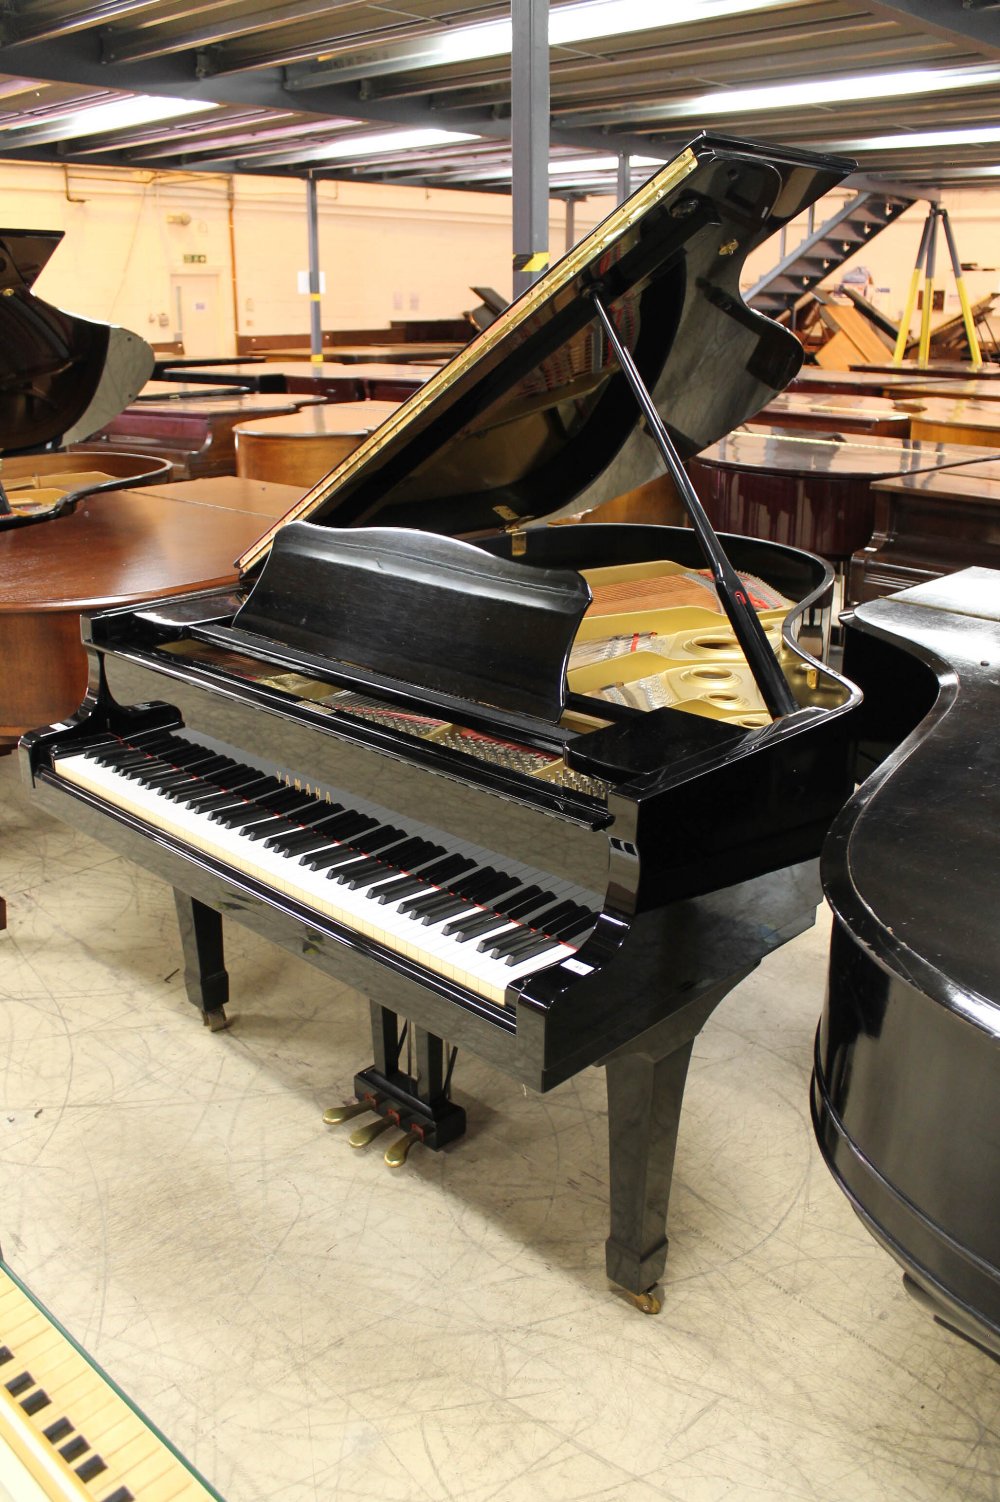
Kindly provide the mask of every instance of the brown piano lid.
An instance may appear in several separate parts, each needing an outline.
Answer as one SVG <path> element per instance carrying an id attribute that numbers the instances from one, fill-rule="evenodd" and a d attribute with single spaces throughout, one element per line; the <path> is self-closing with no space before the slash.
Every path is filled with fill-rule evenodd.
<path id="1" fill-rule="evenodd" d="M 62 311 L 32 293 L 33 283 L 63 237 L 62 232 L 0 228 L 0 453 L 9 454 L 83 441 L 101 429 L 135 397 L 152 373 L 155 356 L 147 343 L 129 331 Z"/>
<path id="2" fill-rule="evenodd" d="M 889 437 L 839 439 L 775 434 L 759 429 L 729 434 L 698 456 L 698 463 L 726 469 L 837 480 L 880 478 L 979 462 L 996 456 L 996 450 L 959 444 L 950 445 L 924 440 L 905 440 Z"/>
<path id="3" fill-rule="evenodd" d="M 589 295 L 598 288 L 684 458 L 696 453 L 757 410 L 791 379 L 801 363 L 803 349 L 793 334 L 747 307 L 740 294 L 739 277 L 746 255 L 841 180 L 854 164 L 835 158 L 702 135 L 619 207 L 398 409 L 397 413 L 323 480 L 284 518 L 335 526 L 413 527 L 448 535 L 470 535 L 598 505 L 660 474 L 662 464 L 650 438 L 639 428 L 638 409 L 593 311 Z M 239 560 L 246 569 L 262 560 L 274 531 Z"/>

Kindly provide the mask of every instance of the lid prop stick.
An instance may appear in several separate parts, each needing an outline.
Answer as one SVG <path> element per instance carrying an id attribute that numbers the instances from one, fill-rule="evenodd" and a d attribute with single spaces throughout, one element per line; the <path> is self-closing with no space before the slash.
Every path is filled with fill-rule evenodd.
<path id="1" fill-rule="evenodd" d="M 678 453 L 627 348 L 622 342 L 599 295 L 593 293 L 592 300 L 607 337 L 685 507 L 715 582 L 721 602 L 770 714 L 776 719 L 796 711 L 799 707 L 783 674 L 743 583 L 732 566 L 683 466 Z"/>

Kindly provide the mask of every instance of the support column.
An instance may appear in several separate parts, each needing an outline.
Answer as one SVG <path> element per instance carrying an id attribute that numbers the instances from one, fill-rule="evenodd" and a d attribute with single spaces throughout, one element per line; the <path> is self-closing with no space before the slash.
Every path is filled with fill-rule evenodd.
<path id="1" fill-rule="evenodd" d="M 627 152 L 621 152 L 618 159 L 617 188 L 617 201 L 619 205 L 630 196 L 632 190 L 631 183 L 631 157 Z"/>
<path id="2" fill-rule="evenodd" d="M 322 326 L 320 300 L 320 278 L 317 184 L 312 172 L 307 179 L 307 204 L 309 297 L 310 311 L 310 360 L 315 363 L 322 363 Z"/>
<path id="3" fill-rule="evenodd" d="M 569 253 L 576 241 L 575 224 L 575 215 L 576 197 L 570 196 L 565 199 L 565 253 Z"/>
<path id="4" fill-rule="evenodd" d="M 528 289 L 549 264 L 548 222 L 549 212 L 549 85 L 548 0 L 512 0 L 512 114 L 511 118 L 514 292 L 515 298 Z"/>

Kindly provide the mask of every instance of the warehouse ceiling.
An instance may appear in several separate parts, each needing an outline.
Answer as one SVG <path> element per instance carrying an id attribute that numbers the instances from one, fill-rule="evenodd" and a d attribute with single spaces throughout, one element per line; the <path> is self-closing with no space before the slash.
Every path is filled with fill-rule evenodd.
<path id="1" fill-rule="evenodd" d="M 510 192 L 510 8 L 500 0 L 131 0 L 0 0 L 0 155 L 6 159 L 158 169 L 283 174 Z M 926 186 L 975 185 L 1000 176 L 1000 0 L 574 0 L 550 5 L 551 191 L 564 196 L 613 191 L 621 153 L 630 157 L 633 185 L 700 129 L 853 155 L 866 175 Z"/>

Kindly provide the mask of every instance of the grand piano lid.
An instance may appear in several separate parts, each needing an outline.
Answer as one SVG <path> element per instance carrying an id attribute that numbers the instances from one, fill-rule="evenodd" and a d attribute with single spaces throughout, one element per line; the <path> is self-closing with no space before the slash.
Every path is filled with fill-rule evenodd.
<path id="1" fill-rule="evenodd" d="M 599 289 L 683 457 L 701 451 L 765 404 L 798 372 L 803 351 L 795 335 L 745 306 L 739 287 L 740 270 L 750 252 L 844 178 L 853 162 L 703 134 L 628 199 L 443 368 L 240 558 L 246 571 L 263 559 L 278 529 L 293 520 L 338 527 L 406 527 L 466 538 L 565 512 L 585 511 L 660 474 L 662 466 L 593 309 L 589 294 Z"/>
<path id="2" fill-rule="evenodd" d="M 63 238 L 63 232 L 0 228 L 0 453 L 13 454 L 82 441 L 100 430 L 132 401 L 152 373 L 154 357 L 150 346 L 135 333 L 58 309 L 32 292 L 34 282 Z"/>

